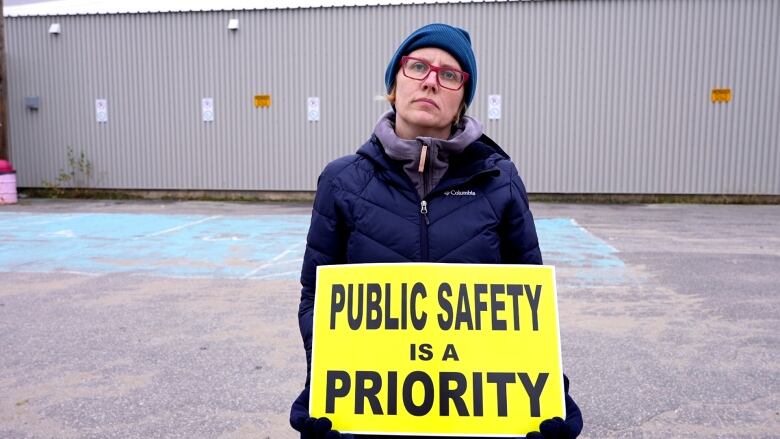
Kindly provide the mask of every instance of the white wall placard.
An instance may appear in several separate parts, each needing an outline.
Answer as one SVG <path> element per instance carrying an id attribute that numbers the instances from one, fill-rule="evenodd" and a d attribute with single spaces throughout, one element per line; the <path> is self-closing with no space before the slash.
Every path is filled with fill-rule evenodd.
<path id="1" fill-rule="evenodd" d="M 107 99 L 96 99 L 95 103 L 96 115 L 96 121 L 99 123 L 107 123 L 108 119 L 107 104 Z"/>
<path id="2" fill-rule="evenodd" d="M 313 122 L 318 122 L 320 118 L 320 101 L 318 97 L 309 97 L 307 100 L 307 105 L 308 121 Z"/>
<path id="3" fill-rule="evenodd" d="M 489 120 L 499 120 L 501 117 L 501 95 L 488 95 L 488 116 Z"/>
<path id="4" fill-rule="evenodd" d="M 213 98 L 202 98 L 202 118 L 203 122 L 214 122 L 214 107 Z"/>

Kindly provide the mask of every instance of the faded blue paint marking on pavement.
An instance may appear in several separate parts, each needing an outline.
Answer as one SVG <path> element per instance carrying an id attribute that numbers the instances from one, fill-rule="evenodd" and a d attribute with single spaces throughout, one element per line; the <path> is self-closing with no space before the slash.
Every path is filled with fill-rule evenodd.
<path id="1" fill-rule="evenodd" d="M 576 223 L 573 219 L 562 218 L 542 219 L 535 222 L 542 252 L 546 263 L 579 267 L 584 267 L 588 266 L 600 268 L 617 267 L 623 267 L 625 263 L 617 257 L 617 250 Z"/>
<path id="2" fill-rule="evenodd" d="M 618 257 L 618 250 L 611 246 L 582 227 L 574 219 L 566 218 L 556 218 L 554 219 L 544 219 L 535 221 L 544 263 L 558 267 L 573 268 L 573 276 L 576 281 L 587 285 L 613 285 L 626 283 L 625 263 Z"/>
<path id="3" fill-rule="evenodd" d="M 121 214 L 50 214 L 0 213 L 0 240 L 2 247 L 0 254 L 0 270 L 41 272 L 64 271 L 97 274 L 116 272 L 134 272 L 164 276 L 246 278 L 298 278 L 310 216 L 306 215 L 232 217 L 191 215 Z"/>
<path id="4" fill-rule="evenodd" d="M 0 271 L 43 272 L 76 272 L 88 274 L 127 272 L 176 277 L 283 279 L 293 280 L 299 277 L 310 215 L 225 216 L 140 214 L 66 214 L 0 213 Z M 580 268 L 578 278 L 604 281 L 604 276 L 615 276 L 614 271 L 624 266 L 615 249 L 580 226 L 572 218 L 537 219 L 536 226 L 546 264 Z"/>

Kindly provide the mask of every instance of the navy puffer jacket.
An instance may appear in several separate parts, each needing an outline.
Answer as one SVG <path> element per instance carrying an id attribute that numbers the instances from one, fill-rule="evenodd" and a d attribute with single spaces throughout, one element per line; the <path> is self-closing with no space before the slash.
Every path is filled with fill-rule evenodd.
<path id="1" fill-rule="evenodd" d="M 510 157 L 492 140 L 484 135 L 461 153 L 450 157 L 448 170 L 435 188 L 422 200 L 402 168 L 402 164 L 389 158 L 375 135 L 354 154 L 330 162 L 319 177 L 301 275 L 302 292 L 298 316 L 307 358 L 307 387 L 309 383 L 314 298 L 317 266 L 337 264 L 399 262 L 481 263 L 488 264 L 506 263 L 541 264 L 542 260 L 532 215 L 529 209 L 525 188 Z"/>
<path id="2" fill-rule="evenodd" d="M 293 406 L 292 418 L 308 416 L 306 407 L 310 377 L 313 312 L 317 266 L 352 263 L 408 262 L 541 264 L 542 260 L 532 215 L 529 209 L 526 191 L 515 166 L 504 151 L 485 135 L 458 154 L 450 156 L 448 169 L 438 185 L 422 200 L 402 168 L 403 164 L 388 157 L 375 135 L 353 155 L 340 158 L 327 165 L 319 178 L 301 274 L 302 291 L 298 317 L 307 359 L 306 388 Z"/>

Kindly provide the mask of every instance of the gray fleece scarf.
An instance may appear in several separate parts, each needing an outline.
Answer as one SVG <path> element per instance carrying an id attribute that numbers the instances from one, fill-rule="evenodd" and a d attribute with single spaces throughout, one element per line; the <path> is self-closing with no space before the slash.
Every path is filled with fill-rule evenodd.
<path id="1" fill-rule="evenodd" d="M 395 132 L 395 111 L 388 111 L 379 120 L 373 132 L 382 144 L 387 155 L 392 159 L 403 163 L 403 169 L 414 185 L 422 200 L 437 185 L 448 169 L 450 155 L 460 153 L 469 145 L 481 137 L 483 128 L 480 122 L 468 116 L 464 116 L 449 139 L 440 139 L 428 137 L 418 137 L 414 140 L 400 139 Z M 425 161 L 421 167 L 420 162 L 424 154 Z"/>

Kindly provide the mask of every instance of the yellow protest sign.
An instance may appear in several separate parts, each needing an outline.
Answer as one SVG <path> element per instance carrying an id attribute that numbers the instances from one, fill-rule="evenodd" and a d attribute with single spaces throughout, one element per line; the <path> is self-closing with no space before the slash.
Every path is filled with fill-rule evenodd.
<path id="1" fill-rule="evenodd" d="M 333 422 L 334 428 L 342 432 L 485 436 L 520 436 L 537 429 L 542 420 L 565 414 L 554 266 L 409 263 L 324 266 L 318 268 L 315 304 L 310 403 L 310 412 L 313 417 L 328 416 Z"/>

